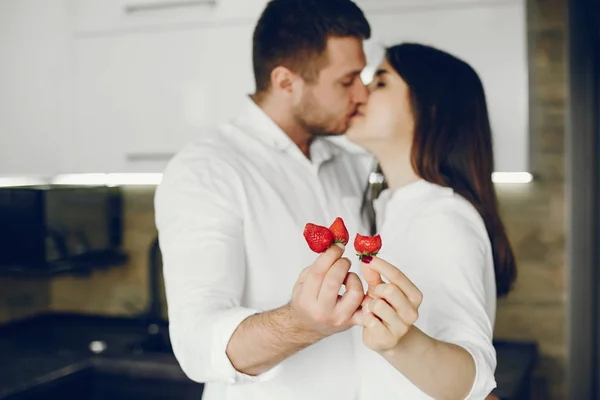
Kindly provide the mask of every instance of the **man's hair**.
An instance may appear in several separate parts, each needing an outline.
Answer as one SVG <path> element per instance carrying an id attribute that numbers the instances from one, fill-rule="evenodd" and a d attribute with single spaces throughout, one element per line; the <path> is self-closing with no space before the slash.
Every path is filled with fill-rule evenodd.
<path id="1" fill-rule="evenodd" d="M 315 82 L 320 71 L 326 62 L 323 55 L 329 37 L 354 37 L 365 40 L 371 37 L 371 28 L 360 8 L 350 0 L 270 0 L 255 27 L 253 38 L 253 65 L 257 92 L 264 92 L 271 87 L 271 73 L 278 66 L 283 66 L 298 74 L 308 82 Z"/>

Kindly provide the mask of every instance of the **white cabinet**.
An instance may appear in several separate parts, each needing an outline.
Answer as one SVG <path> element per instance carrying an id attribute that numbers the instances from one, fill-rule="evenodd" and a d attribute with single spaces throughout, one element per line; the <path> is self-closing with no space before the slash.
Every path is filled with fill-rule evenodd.
<path id="1" fill-rule="evenodd" d="M 191 139 L 199 128 L 216 124 L 235 115 L 244 96 L 254 90 L 251 57 L 251 40 L 256 18 L 264 6 L 264 1 L 219 0 L 217 6 L 161 7 L 171 1 L 161 2 L 159 8 L 123 13 L 124 6 L 139 0 L 79 0 L 76 14 L 75 139 L 76 172 L 161 172 L 169 158 Z M 365 45 L 370 61 L 382 46 L 408 41 L 430 44 L 448 51 L 469 62 L 479 74 L 485 86 L 494 136 L 496 171 L 511 172 L 528 171 L 528 96 L 525 12 L 523 1 L 465 0 L 362 0 L 358 2 L 364 8 L 373 30 L 373 38 Z M 247 18 L 231 2 L 252 10 Z"/>
<path id="2" fill-rule="evenodd" d="M 78 38 L 76 45 L 76 111 L 75 138 L 77 172 L 162 172 L 169 157 L 191 139 L 198 128 L 214 125 L 235 115 L 246 94 L 253 92 L 254 86 L 251 57 L 251 41 L 254 26 L 253 22 L 229 26 L 132 33 L 95 37 Z"/>
<path id="3" fill-rule="evenodd" d="M 162 172 L 168 160 L 190 140 L 199 129 L 219 123 L 235 115 L 246 94 L 254 91 L 251 53 L 253 27 L 268 0 L 72 0 L 74 12 L 75 67 L 75 106 L 74 173 Z"/>
<path id="4" fill-rule="evenodd" d="M 479 75 L 484 85 L 493 133 L 496 172 L 520 172 L 529 171 L 529 156 L 527 46 L 524 3 L 520 0 L 510 1 L 445 1 L 445 3 L 462 3 L 461 7 L 424 7 L 424 5 L 444 2 L 444 0 L 419 0 L 423 6 L 418 8 L 400 8 L 388 12 L 371 11 L 366 13 L 373 30 L 373 36 L 365 46 L 371 69 L 375 67 L 384 47 L 403 42 L 416 42 L 433 46 L 457 56 L 472 65 Z M 386 0 L 362 0 L 366 3 L 383 4 Z M 399 0 L 399 5 L 409 2 Z"/>
<path id="5" fill-rule="evenodd" d="M 44 174 L 51 175 L 71 169 L 70 149 L 71 143 L 72 99 L 71 37 L 69 28 L 68 9 L 66 3 L 60 0 L 0 0 L 0 175 Z"/>
<path id="6" fill-rule="evenodd" d="M 163 29 L 187 27 L 208 26 L 221 26 L 256 21 L 268 0 L 72 0 L 74 7 L 74 22 L 75 30 L 79 36 L 102 34 L 110 32 L 129 32 L 159 28 Z"/>
<path id="7" fill-rule="evenodd" d="M 55 175 L 59 173 L 162 172 L 168 159 L 193 137 L 199 129 L 219 123 L 235 115 L 246 95 L 254 91 L 251 54 L 253 26 L 268 0 L 0 0 L 0 175 L 15 174 Z M 526 32 L 523 0 L 356 0 L 364 9 L 373 29 L 373 38 L 366 46 L 370 61 L 381 46 L 406 41 L 418 41 L 447 50 L 471 63 L 481 76 L 486 90 L 494 132 L 497 171 L 526 171 L 528 166 Z"/>

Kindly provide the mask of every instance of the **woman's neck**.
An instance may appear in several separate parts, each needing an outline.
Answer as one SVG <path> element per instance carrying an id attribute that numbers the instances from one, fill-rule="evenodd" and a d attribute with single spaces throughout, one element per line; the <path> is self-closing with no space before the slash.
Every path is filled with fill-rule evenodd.
<path id="1" fill-rule="evenodd" d="M 386 180 L 389 189 L 393 192 L 402 187 L 419 180 L 420 179 L 413 169 L 410 159 L 410 148 L 407 146 L 390 146 L 380 152 L 376 155 Z"/>

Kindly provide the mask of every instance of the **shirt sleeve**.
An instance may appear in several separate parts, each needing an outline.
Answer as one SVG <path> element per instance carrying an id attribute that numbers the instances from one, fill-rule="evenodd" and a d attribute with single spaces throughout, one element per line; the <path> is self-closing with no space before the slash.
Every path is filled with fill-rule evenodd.
<path id="1" fill-rule="evenodd" d="M 240 306 L 245 283 L 246 267 L 244 247 L 242 210 L 243 206 L 239 176 L 232 167 L 217 159 L 195 160 L 191 161 L 182 156 L 173 160 L 165 172 L 155 195 L 155 215 L 163 261 L 163 270 L 168 308 L 170 337 L 175 355 L 182 369 L 190 379 L 197 382 L 244 383 L 268 380 L 278 372 L 279 365 L 258 376 L 247 375 L 235 370 L 226 353 L 227 345 L 234 331 L 245 318 L 257 314 L 258 310 Z"/>
<path id="2" fill-rule="evenodd" d="M 436 339 L 461 346 L 472 356 L 476 369 L 475 381 L 466 399 L 484 399 L 496 386 L 495 376 L 496 354 L 492 341 L 493 335 L 493 322 L 487 312 L 486 291 L 495 290 L 486 279 L 485 268 L 493 267 L 488 260 L 491 250 L 485 227 L 476 223 L 465 216 L 453 210 L 439 210 L 416 218 L 409 230 L 407 241 L 408 257 L 406 274 L 423 293 L 423 300 L 419 310 L 419 318 L 415 325 L 430 336 Z"/>

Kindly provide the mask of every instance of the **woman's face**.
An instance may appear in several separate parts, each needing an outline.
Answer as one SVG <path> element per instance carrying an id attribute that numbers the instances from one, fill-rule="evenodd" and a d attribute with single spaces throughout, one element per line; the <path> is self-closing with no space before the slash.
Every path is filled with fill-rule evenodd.
<path id="1" fill-rule="evenodd" d="M 389 150 L 391 146 L 395 147 L 400 146 L 410 148 L 413 139 L 414 123 L 409 89 L 406 83 L 385 58 L 378 68 L 372 81 L 369 86 L 370 95 L 367 103 L 359 107 L 357 115 L 352 118 L 350 128 L 347 132 L 347 139 L 361 146 L 376 156 L 383 151 Z"/>

